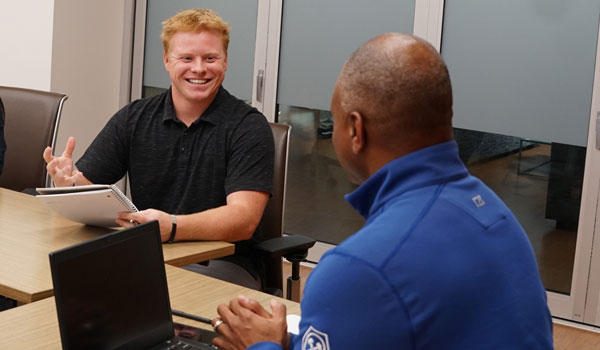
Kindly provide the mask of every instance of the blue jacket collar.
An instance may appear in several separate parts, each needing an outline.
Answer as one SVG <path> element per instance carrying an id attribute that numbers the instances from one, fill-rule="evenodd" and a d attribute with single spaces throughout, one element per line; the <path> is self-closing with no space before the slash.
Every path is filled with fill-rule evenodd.
<path id="1" fill-rule="evenodd" d="M 455 141 L 449 141 L 443 143 L 427 147 L 396 159 L 386 164 L 354 191 L 345 196 L 346 201 L 367 220 L 391 199 L 396 198 L 409 190 L 446 182 L 467 176 L 468 172 L 458 155 L 458 147 Z"/>

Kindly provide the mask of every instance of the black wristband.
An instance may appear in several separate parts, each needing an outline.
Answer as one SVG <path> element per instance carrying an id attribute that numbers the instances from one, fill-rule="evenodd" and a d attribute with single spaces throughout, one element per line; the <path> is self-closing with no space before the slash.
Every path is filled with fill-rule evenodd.
<path id="1" fill-rule="evenodd" d="M 172 228 L 169 239 L 168 238 L 167 243 L 171 243 L 174 241 L 176 233 L 177 225 L 176 215 L 171 215 L 172 221 Z"/>

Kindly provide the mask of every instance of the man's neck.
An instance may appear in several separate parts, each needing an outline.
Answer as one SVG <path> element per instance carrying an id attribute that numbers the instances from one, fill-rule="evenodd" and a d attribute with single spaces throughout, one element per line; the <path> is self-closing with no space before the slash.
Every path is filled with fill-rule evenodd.
<path id="1" fill-rule="evenodd" d="M 452 140 L 452 129 L 431 132 L 434 134 L 416 133 L 406 133 L 398 136 L 399 142 L 395 143 L 390 141 L 386 142 L 373 142 L 365 152 L 366 166 L 368 177 L 372 175 L 387 163 L 396 159 L 424 148 Z"/>
<path id="2" fill-rule="evenodd" d="M 190 101 L 172 93 L 172 98 L 175 111 L 176 117 L 188 127 L 195 121 L 201 117 L 201 116 L 208 108 L 212 103 L 216 97 L 216 94 L 210 98 L 200 101 Z"/>

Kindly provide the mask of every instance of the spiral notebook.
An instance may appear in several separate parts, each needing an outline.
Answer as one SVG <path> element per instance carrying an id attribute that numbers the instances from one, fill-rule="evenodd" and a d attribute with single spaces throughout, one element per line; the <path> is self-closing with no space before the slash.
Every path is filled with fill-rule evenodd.
<path id="1" fill-rule="evenodd" d="M 82 185 L 84 186 L 61 187 L 35 188 L 39 195 L 35 196 L 50 208 L 65 217 L 74 221 L 90 225 L 108 227 L 113 227 L 118 226 L 115 222 L 119 212 L 136 212 L 138 211 L 134 204 L 123 194 L 117 186 L 113 185 Z"/>

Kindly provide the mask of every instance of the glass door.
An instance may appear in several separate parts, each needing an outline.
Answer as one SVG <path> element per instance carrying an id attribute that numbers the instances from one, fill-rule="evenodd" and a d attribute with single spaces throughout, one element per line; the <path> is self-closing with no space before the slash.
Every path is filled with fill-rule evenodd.
<path id="1" fill-rule="evenodd" d="M 515 214 L 528 234 L 537 257 L 540 273 L 549 296 L 549 302 L 553 315 L 579 321 L 585 321 L 585 297 L 587 292 L 591 252 L 598 197 L 598 164 L 595 136 L 589 137 L 591 125 L 596 125 L 592 99 L 594 88 L 596 101 L 598 80 L 594 81 L 598 48 L 598 21 L 600 14 L 600 2 L 593 0 L 576 2 L 519 0 L 503 1 L 459 0 L 445 2 L 441 38 L 441 53 L 449 68 L 454 90 L 454 113 L 455 137 L 459 145 L 460 155 L 472 174 L 479 177 L 503 199 Z"/>
<path id="2" fill-rule="evenodd" d="M 343 0 L 320 1 L 316 0 L 282 1 L 280 46 L 278 64 L 278 85 L 271 91 L 276 97 L 277 121 L 292 125 L 292 131 L 286 199 L 285 230 L 291 234 L 302 234 L 333 245 L 339 243 L 363 226 L 365 220 L 344 201 L 343 196 L 355 189 L 339 164 L 332 146 L 331 139 L 333 123 L 330 111 L 330 100 L 338 75 L 345 60 L 364 42 L 380 33 L 393 31 L 412 32 L 415 7 L 415 1 L 401 1 L 395 0 L 379 1 L 359 0 L 349 3 Z M 318 260 L 320 254 L 310 254 L 309 259 Z"/>

